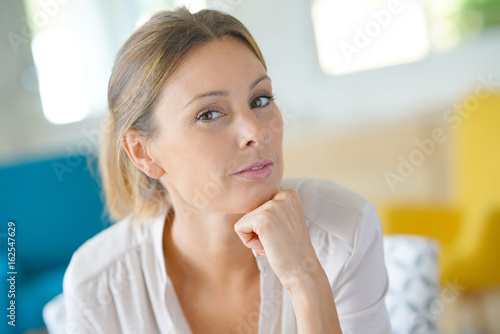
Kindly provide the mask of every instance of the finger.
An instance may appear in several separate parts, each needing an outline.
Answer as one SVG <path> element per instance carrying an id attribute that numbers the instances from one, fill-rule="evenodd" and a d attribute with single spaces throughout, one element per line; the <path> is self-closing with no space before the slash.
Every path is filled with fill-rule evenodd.
<path id="1" fill-rule="evenodd" d="M 240 239 L 246 247 L 256 250 L 264 250 L 263 246 L 258 236 L 257 232 L 254 231 L 254 220 L 242 218 L 236 223 L 234 227 L 236 232 Z"/>
<path id="2" fill-rule="evenodd" d="M 254 234 L 251 240 L 245 244 L 247 247 L 257 251 L 263 251 L 264 249 L 264 248 L 257 234 Z"/>
<path id="3" fill-rule="evenodd" d="M 266 255 L 265 251 L 256 251 L 252 249 L 252 251 L 254 255 L 254 257 L 262 256 L 266 256 Z"/>
<path id="4" fill-rule="evenodd" d="M 273 197 L 274 200 L 285 200 L 289 197 L 296 198 L 298 197 L 298 192 L 294 189 L 283 189 L 283 190 L 275 194 Z"/>

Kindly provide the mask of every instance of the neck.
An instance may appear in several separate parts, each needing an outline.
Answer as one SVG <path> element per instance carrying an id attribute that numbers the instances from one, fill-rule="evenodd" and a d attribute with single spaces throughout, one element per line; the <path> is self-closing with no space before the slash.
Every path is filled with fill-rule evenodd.
<path id="1" fill-rule="evenodd" d="M 243 244 L 234 230 L 234 225 L 244 214 L 227 214 L 218 212 L 202 213 L 185 212 L 176 208 L 175 214 L 172 209 L 167 216 L 164 232 L 164 250 L 167 266 L 181 275 L 187 280 L 229 289 L 231 285 L 251 284 L 259 273 L 254 255 L 251 250 Z"/>

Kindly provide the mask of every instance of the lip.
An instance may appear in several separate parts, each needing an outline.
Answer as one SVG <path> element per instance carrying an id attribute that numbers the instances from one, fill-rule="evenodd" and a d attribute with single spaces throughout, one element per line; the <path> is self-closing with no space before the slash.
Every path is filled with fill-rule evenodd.
<path id="1" fill-rule="evenodd" d="M 264 160 L 257 161 L 247 166 L 238 172 L 235 173 L 235 174 L 243 172 L 255 167 L 258 167 L 274 163 L 272 161 L 268 159 L 264 159 Z"/>
<path id="2" fill-rule="evenodd" d="M 263 179 L 268 177 L 272 173 L 273 169 L 273 161 L 266 159 L 265 160 L 257 161 L 246 167 L 240 171 L 233 174 L 233 175 L 248 179 Z M 256 170 L 250 170 L 251 168 L 256 167 L 262 167 L 263 168 Z"/>

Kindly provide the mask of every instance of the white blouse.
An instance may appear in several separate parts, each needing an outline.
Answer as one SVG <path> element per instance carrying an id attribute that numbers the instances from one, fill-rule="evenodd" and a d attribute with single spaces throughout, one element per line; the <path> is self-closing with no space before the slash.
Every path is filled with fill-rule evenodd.
<path id="1" fill-rule="evenodd" d="M 64 277 L 64 294 L 66 309 L 66 333 L 132 333 L 165 333 L 190 334 L 191 330 L 180 306 L 171 280 L 167 273 L 162 248 L 163 227 L 166 211 L 138 226 L 130 224 L 131 217 L 123 219 L 86 242 L 74 254 Z M 382 228 L 375 208 L 360 196 L 328 180 L 323 179 L 287 178 L 282 181 L 282 188 L 295 188 L 299 193 L 311 240 L 331 285 L 343 334 L 384 334 L 391 333 L 389 319 L 384 300 L 388 285 L 388 279 L 384 262 Z M 260 256 L 255 259 L 260 272 L 260 312 L 240 321 L 238 333 L 247 333 L 246 326 L 253 321 L 258 322 L 259 334 L 297 334 L 296 320 L 289 294 L 283 287 L 264 256 Z"/>

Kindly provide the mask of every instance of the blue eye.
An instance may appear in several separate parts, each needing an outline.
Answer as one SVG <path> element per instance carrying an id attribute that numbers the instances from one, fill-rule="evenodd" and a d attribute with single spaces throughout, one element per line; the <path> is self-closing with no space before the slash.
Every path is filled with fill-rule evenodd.
<path id="1" fill-rule="evenodd" d="M 214 118 L 214 113 L 217 113 L 221 115 L 223 114 L 219 112 L 214 110 L 209 110 L 204 112 L 196 118 L 199 120 L 203 122 L 209 122 L 219 117 L 221 116 L 215 117 Z"/>
<path id="2" fill-rule="evenodd" d="M 273 96 L 260 96 L 256 98 L 250 103 L 250 107 L 253 108 L 261 108 L 267 106 L 271 101 L 275 99 L 275 97 Z"/>

